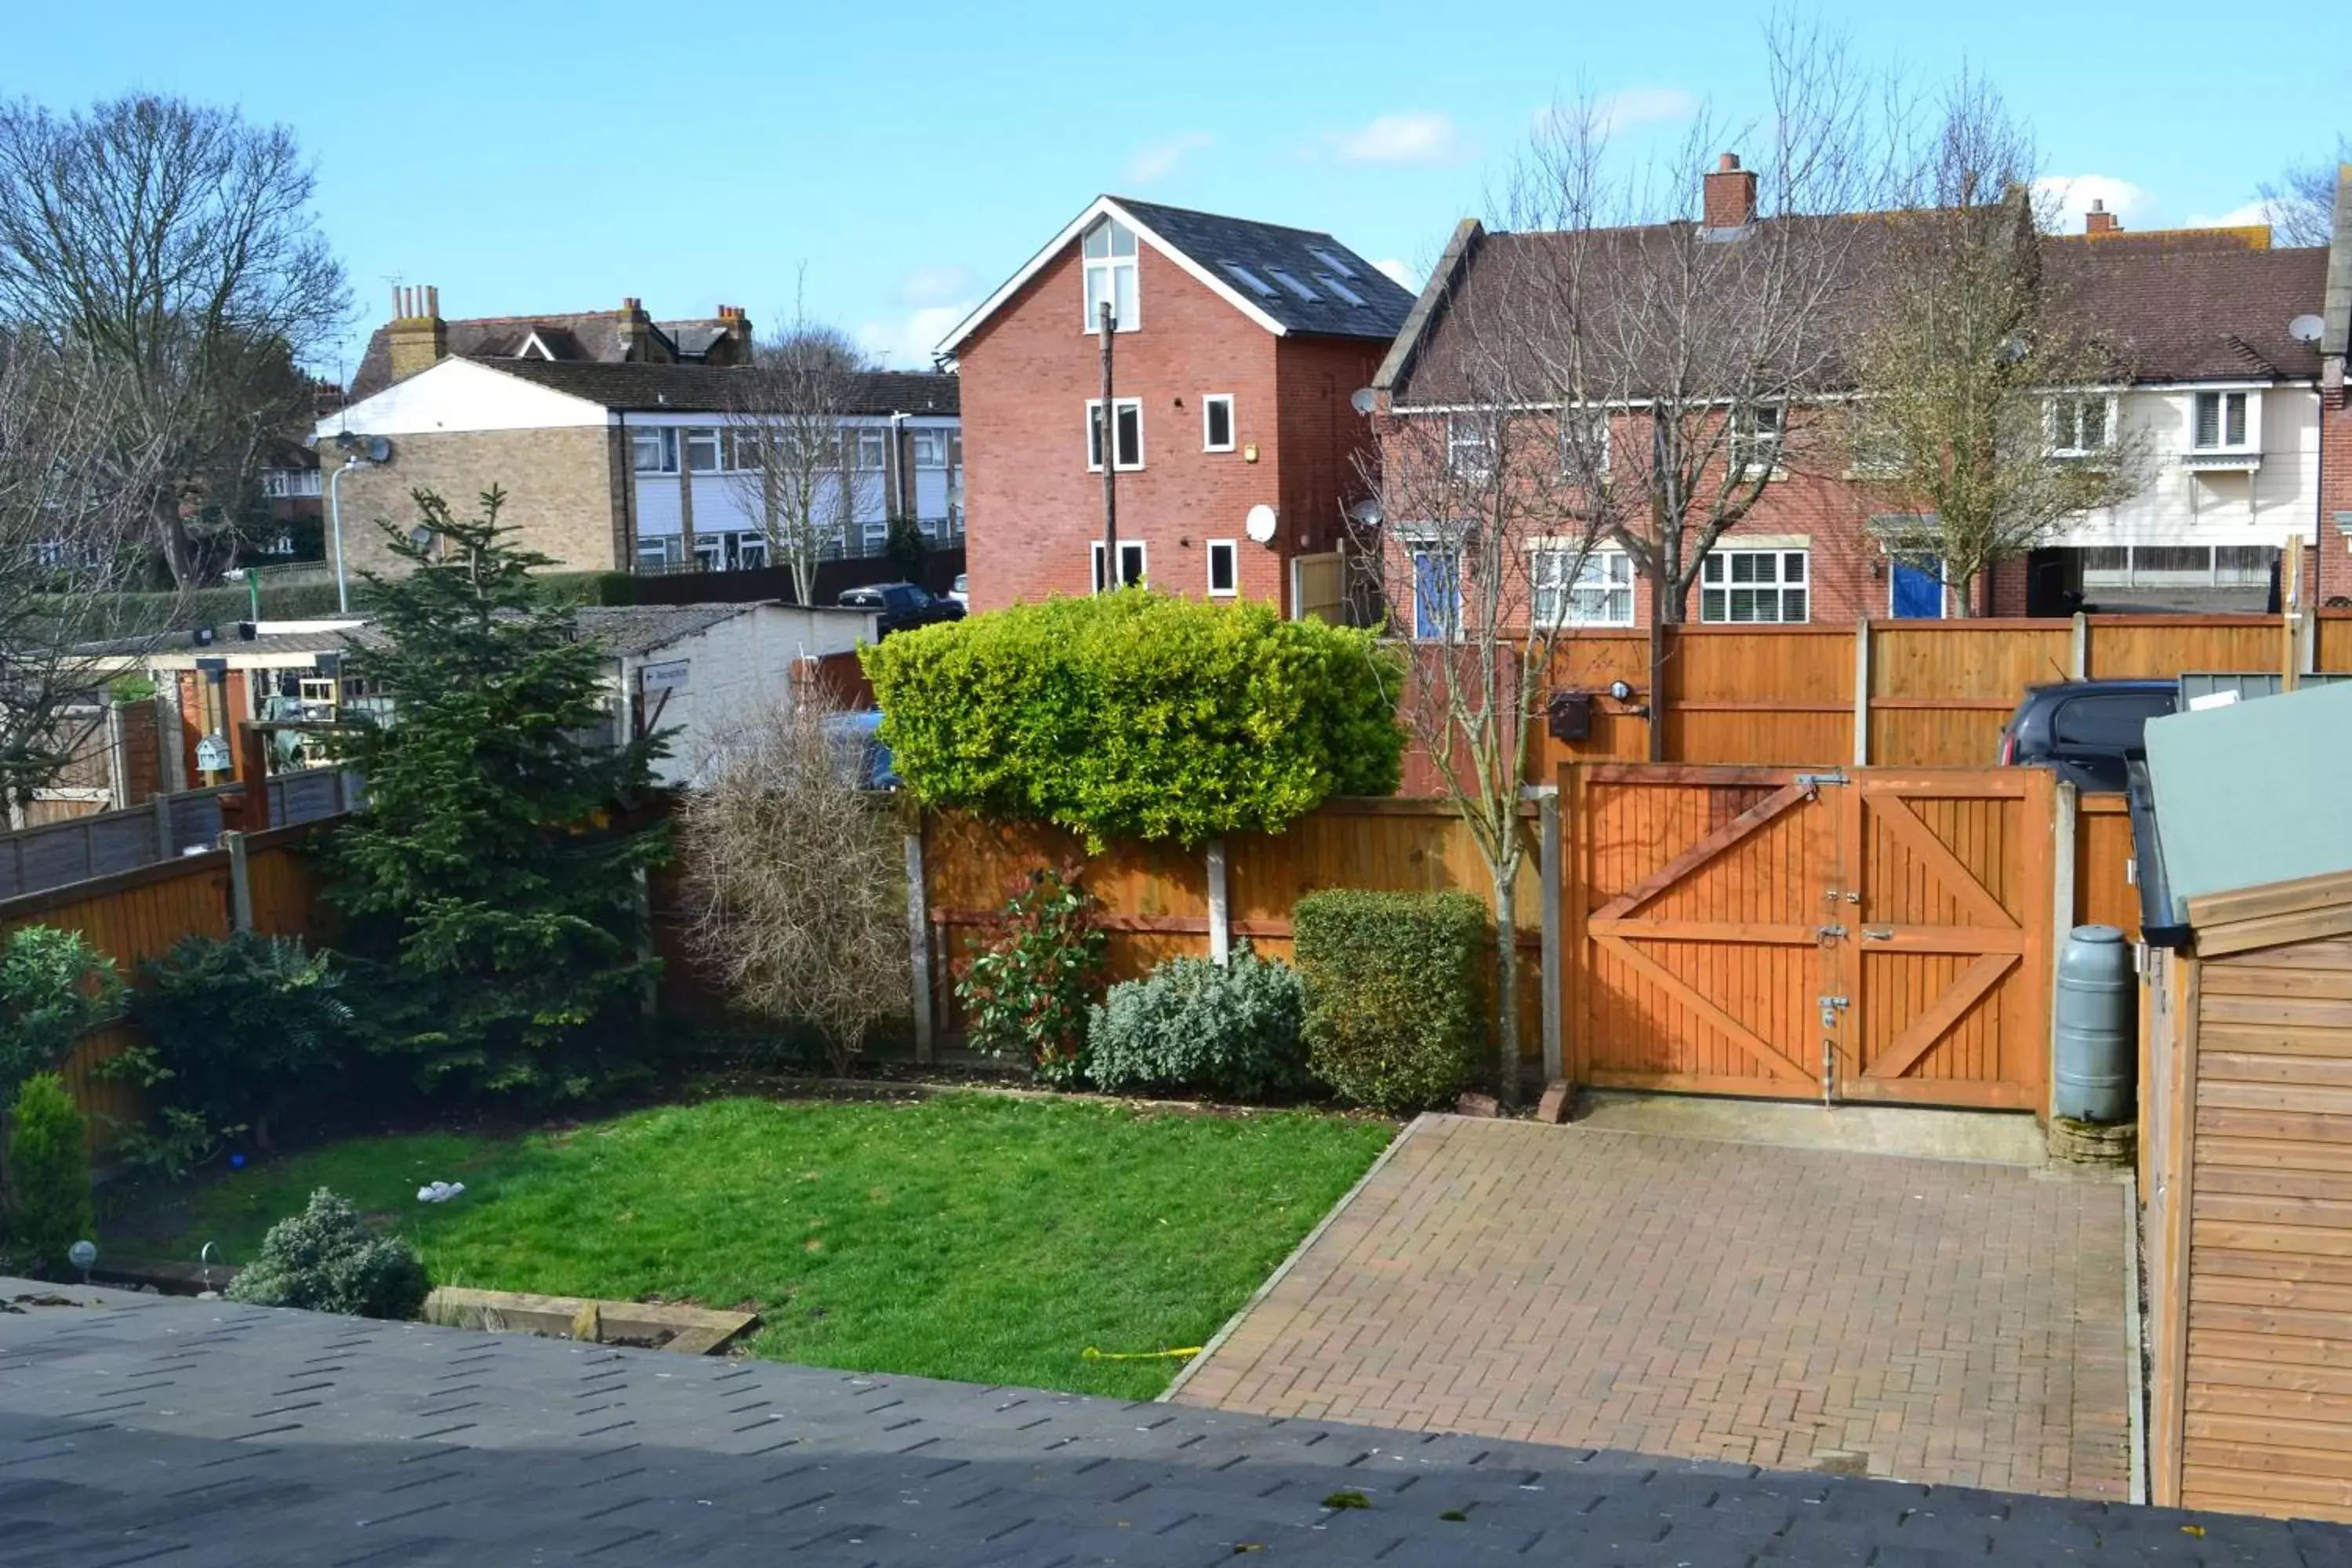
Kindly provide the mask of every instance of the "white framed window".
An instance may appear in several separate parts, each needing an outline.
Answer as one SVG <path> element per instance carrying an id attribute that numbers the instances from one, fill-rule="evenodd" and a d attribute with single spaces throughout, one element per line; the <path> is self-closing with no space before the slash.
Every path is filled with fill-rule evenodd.
<path id="1" fill-rule="evenodd" d="M 2045 405 L 2051 453 L 2057 458 L 2080 458 L 2106 452 L 2113 445 L 2114 414 L 2113 399 L 2104 394 L 2070 394 L 2051 397 Z"/>
<path id="2" fill-rule="evenodd" d="M 1612 435 L 1610 420 L 1605 411 L 1566 410 L 1561 415 L 1559 433 L 1560 472 L 1563 478 L 1576 478 L 1587 464 L 1591 464 L 1592 479 L 1608 479 L 1612 452 Z"/>
<path id="3" fill-rule="evenodd" d="M 698 473 L 718 472 L 722 468 L 721 440 L 719 430 L 709 427 L 692 427 L 686 430 L 684 441 L 686 465 L 688 471 Z"/>
<path id="4" fill-rule="evenodd" d="M 1118 546 L 1121 586 L 1138 585 L 1146 583 L 1146 548 L 1142 542 L 1121 540 Z M 1100 593 L 1105 590 L 1103 542 L 1097 540 L 1090 544 L 1091 577 L 1094 593 Z"/>
<path id="5" fill-rule="evenodd" d="M 1785 427 L 1785 410 L 1779 405 L 1759 404 L 1735 412 L 1730 439 L 1730 458 L 1741 474 L 1751 479 L 1777 474 L 1780 471 Z"/>
<path id="6" fill-rule="evenodd" d="M 697 566 L 699 571 L 714 573 L 722 570 L 726 543 L 721 536 L 698 536 L 695 550 Z"/>
<path id="7" fill-rule="evenodd" d="M 1144 467 L 1141 401 L 1135 398 L 1116 398 L 1114 404 L 1116 468 L 1121 471 L 1138 470 Z M 1086 405 L 1087 469 L 1099 472 L 1101 466 L 1100 399 L 1088 399 Z"/>
<path id="8" fill-rule="evenodd" d="M 2247 391 L 2202 391 L 2193 394 L 2192 447 L 2198 451 L 2244 450 L 2252 445 L 2251 396 Z"/>
<path id="9" fill-rule="evenodd" d="M 881 554 L 887 549 L 888 528 L 887 520 L 870 520 L 860 524 L 861 554 L 870 557 Z"/>
<path id="10" fill-rule="evenodd" d="M 681 541 L 677 535 L 640 538 L 635 550 L 637 569 L 641 572 L 665 572 L 676 567 L 682 559 Z"/>
<path id="11" fill-rule="evenodd" d="M 734 426 L 727 431 L 727 468 L 740 471 L 758 471 L 764 467 L 765 435 L 761 429 L 749 426 Z"/>
<path id="12" fill-rule="evenodd" d="M 632 430 L 633 468 L 636 473 L 676 473 L 678 468 L 677 431 L 674 428 L 656 427 L 642 427 Z"/>
<path id="13" fill-rule="evenodd" d="M 739 565 L 741 570 L 763 570 L 768 564 L 768 542 L 763 535 L 756 533 L 744 533 L 737 535 L 736 551 Z"/>
<path id="14" fill-rule="evenodd" d="M 1133 230 L 1108 216 L 1086 233 L 1082 240 L 1085 305 L 1083 331 L 1097 332 L 1102 304 L 1110 302 L 1116 331 L 1128 331 L 1139 328 L 1137 241 Z"/>
<path id="15" fill-rule="evenodd" d="M 1447 416 L 1447 468 L 1453 472 L 1472 479 L 1482 479 L 1492 471 L 1495 456 L 1494 434 L 1488 420 L 1475 415 L 1453 415 Z"/>
<path id="16" fill-rule="evenodd" d="M 1855 427 L 1850 470 L 1857 477 L 1877 479 L 1897 478 L 1902 474 L 1907 457 L 1904 442 L 1899 432 L 1874 421 L 1865 421 Z"/>
<path id="17" fill-rule="evenodd" d="M 887 466 L 887 432 L 877 429 L 862 429 L 855 433 L 855 467 L 861 471 L 880 471 Z"/>
<path id="18" fill-rule="evenodd" d="M 1231 452 L 1235 447 L 1234 395 L 1229 393 L 1205 395 L 1202 401 L 1203 432 L 1203 450 L 1210 452 Z"/>
<path id="19" fill-rule="evenodd" d="M 949 431 L 937 428 L 916 428 L 911 434 L 914 466 L 919 469 L 942 469 L 948 466 Z"/>
<path id="20" fill-rule="evenodd" d="M 1804 550 L 1762 549 L 1717 549 L 1703 561 L 1701 574 L 1701 621 L 1737 624 L 1798 624 L 1809 621 L 1809 552 Z"/>
<path id="21" fill-rule="evenodd" d="M 1584 552 L 1580 562 L 1574 548 L 1549 548 L 1538 544 L 1533 557 L 1535 614 L 1539 623 L 1549 625 L 1628 626 L 1633 625 L 1634 592 L 1633 563 L 1626 552 L 1610 547 Z"/>
<path id="22" fill-rule="evenodd" d="M 1206 542 L 1207 574 L 1207 591 L 1211 597 L 1235 596 L 1238 592 L 1238 542 L 1232 540 L 1211 540 Z"/>

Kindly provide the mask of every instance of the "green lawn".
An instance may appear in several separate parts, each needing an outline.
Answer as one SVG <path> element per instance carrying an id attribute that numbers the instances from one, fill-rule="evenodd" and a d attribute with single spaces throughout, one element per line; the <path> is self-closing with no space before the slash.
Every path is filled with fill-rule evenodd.
<path id="1" fill-rule="evenodd" d="M 740 1099 L 657 1110 L 522 1138 L 437 1133 L 352 1140 L 222 1177 L 195 1191 L 160 1251 L 181 1258 L 213 1240 L 229 1262 L 248 1258 L 265 1229 L 320 1184 L 332 1187 L 413 1242 L 436 1283 L 631 1300 L 651 1295 L 762 1313 L 757 1354 L 816 1364 L 1143 1397 L 1161 1390 L 1181 1361 L 1088 1359 L 1083 1352 L 1129 1352 L 1201 1345 L 1366 1168 L 1392 1134 L 1389 1124 L 1297 1111 L 1219 1116 L 970 1093 L 901 1103 L 776 1102 Z M 415 1190 L 434 1178 L 465 1182 L 467 1192 L 444 1206 L 419 1205 Z"/>

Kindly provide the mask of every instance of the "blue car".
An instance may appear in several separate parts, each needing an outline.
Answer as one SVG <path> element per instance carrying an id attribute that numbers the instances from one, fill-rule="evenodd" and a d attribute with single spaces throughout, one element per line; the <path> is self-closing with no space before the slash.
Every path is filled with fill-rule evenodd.
<path id="1" fill-rule="evenodd" d="M 874 790 L 897 790 L 902 782 L 895 771 L 889 748 L 878 739 L 878 729 L 884 716 L 877 710 L 866 710 L 843 715 L 829 721 L 828 727 L 841 746 L 845 762 L 856 770 L 863 788 Z"/>

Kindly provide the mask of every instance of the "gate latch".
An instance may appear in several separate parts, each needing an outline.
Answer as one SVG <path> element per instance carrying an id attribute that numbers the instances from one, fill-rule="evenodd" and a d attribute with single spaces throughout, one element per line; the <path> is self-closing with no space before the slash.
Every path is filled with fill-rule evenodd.
<path id="1" fill-rule="evenodd" d="M 1800 773 L 1792 781 L 1804 791 L 1809 800 L 1817 799 L 1820 788 L 1825 785 L 1844 785 L 1850 782 L 1841 770 L 1825 773 Z"/>
<path id="2" fill-rule="evenodd" d="M 1831 923 L 1815 928 L 1814 934 L 1818 945 L 1825 946 L 1836 941 L 1843 939 L 1848 933 L 1846 927 L 1842 924 Z"/>
<path id="3" fill-rule="evenodd" d="M 1849 1007 L 1849 999 L 1843 994 L 1822 994 L 1818 999 L 1821 1008 L 1822 1026 L 1825 1030 L 1834 1030 L 1837 1026 L 1837 1013 Z"/>

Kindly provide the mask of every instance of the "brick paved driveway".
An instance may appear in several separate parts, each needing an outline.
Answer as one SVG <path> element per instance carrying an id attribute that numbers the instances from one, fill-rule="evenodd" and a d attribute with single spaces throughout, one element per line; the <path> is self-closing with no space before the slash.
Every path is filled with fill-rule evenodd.
<path id="1" fill-rule="evenodd" d="M 1852 1468 L 1906 1479 L 2108 1500 L 2127 1492 L 2124 1189 L 2015 1168 L 1443 1117 L 1426 1117 L 1173 1394 L 1182 1404 L 1791 1468 Z"/>

